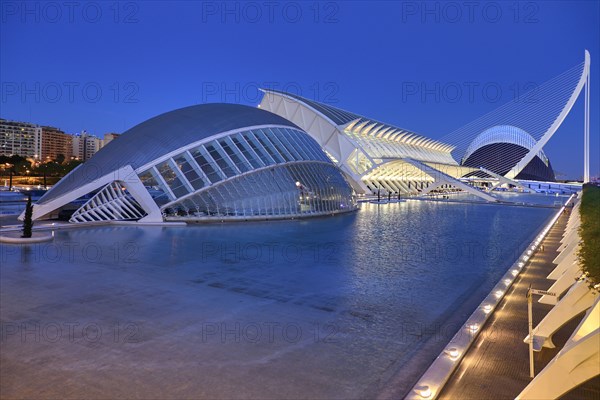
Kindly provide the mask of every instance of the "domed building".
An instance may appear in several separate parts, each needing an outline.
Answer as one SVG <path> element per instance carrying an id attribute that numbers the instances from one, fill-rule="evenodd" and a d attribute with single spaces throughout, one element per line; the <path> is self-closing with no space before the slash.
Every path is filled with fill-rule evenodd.
<path id="1" fill-rule="evenodd" d="M 357 209 L 354 193 L 343 175 L 333 164 L 314 139 L 293 123 L 275 114 L 254 107 L 232 104 L 203 104 L 171 111 L 148 120 L 128 130 L 62 179 L 34 205 L 33 219 L 56 217 L 60 210 L 78 200 L 80 204 L 69 222 L 78 223 L 101 221 L 138 221 L 143 222 L 272 219 L 293 218 L 334 214 Z"/>
<path id="2" fill-rule="evenodd" d="M 461 165 L 476 168 L 482 167 L 502 176 L 506 175 L 536 144 L 535 139 L 525 131 L 517 127 L 508 125 L 497 125 L 485 130 L 471 142 L 462 159 Z M 554 172 L 548 158 L 541 149 L 536 155 L 517 175 L 516 179 L 552 182 L 556 181 Z"/>

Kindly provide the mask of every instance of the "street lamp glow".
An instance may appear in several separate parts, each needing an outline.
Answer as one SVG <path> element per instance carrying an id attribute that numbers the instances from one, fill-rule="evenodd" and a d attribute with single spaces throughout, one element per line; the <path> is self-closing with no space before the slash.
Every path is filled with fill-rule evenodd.
<path id="1" fill-rule="evenodd" d="M 503 291 L 499 290 L 498 290 L 495 292 L 495 296 L 498 298 L 503 297 L 501 296 L 505 293 Z"/>
<path id="2" fill-rule="evenodd" d="M 511 271 L 511 273 L 514 277 L 515 276 L 518 274 L 518 270 L 514 269 Z"/>
<path id="3" fill-rule="evenodd" d="M 492 306 L 490 304 L 486 304 L 483 309 L 486 314 L 489 314 L 491 311 L 492 310 Z"/>
<path id="4" fill-rule="evenodd" d="M 511 281 L 509 278 L 506 278 L 504 281 L 505 284 L 508 285 L 512 282 Z"/>
<path id="5" fill-rule="evenodd" d="M 469 325 L 468 324 L 468 328 L 471 333 L 474 333 L 478 331 L 479 327 L 480 326 L 476 323 L 474 323 Z"/>

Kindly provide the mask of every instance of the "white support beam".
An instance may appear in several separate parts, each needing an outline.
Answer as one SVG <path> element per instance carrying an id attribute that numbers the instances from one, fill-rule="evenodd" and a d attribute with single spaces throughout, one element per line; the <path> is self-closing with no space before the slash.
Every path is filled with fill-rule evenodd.
<path id="1" fill-rule="evenodd" d="M 576 387 L 600 374 L 600 325 L 600 296 L 595 301 L 594 306 L 587 311 L 586 315 L 569 339 L 563 348 L 527 386 L 515 399 L 518 400 L 557 399 Z"/>
<path id="2" fill-rule="evenodd" d="M 589 53 L 586 49 L 586 54 L 588 59 L 590 59 L 588 62 L 588 70 L 586 79 L 585 90 L 584 119 L 584 166 L 583 183 L 588 183 L 590 179 L 590 131 L 589 133 L 590 125 L 590 67 L 591 61 Z"/>
<path id="3" fill-rule="evenodd" d="M 505 177 L 495 173 L 483 167 L 480 167 L 479 169 L 489 175 L 499 180 L 499 184 L 503 183 L 515 186 L 520 188 L 524 191 L 532 193 L 535 193 L 535 190 L 529 188 L 525 186 L 517 181 Z M 494 188 L 496 187 L 495 185 Z"/>
<path id="4" fill-rule="evenodd" d="M 447 174 L 430 166 L 416 160 L 408 158 L 404 160 L 432 177 L 435 181 L 441 184 L 449 184 L 453 186 L 490 202 L 497 202 L 496 198 L 454 178 Z"/>
<path id="5" fill-rule="evenodd" d="M 542 347 L 551 348 L 555 348 L 552 337 L 559 329 L 570 321 L 575 317 L 591 307 L 594 303 L 597 296 L 589 289 L 587 282 L 582 280 L 574 284 L 567 293 L 548 313 L 536 327 L 533 331 L 534 339 L 534 350 L 541 351 Z M 529 343 L 529 335 L 524 340 L 525 343 Z"/>
<path id="6" fill-rule="evenodd" d="M 148 192 L 140 181 L 138 176 L 130 165 L 128 165 L 98 178 L 93 181 L 65 194 L 45 203 L 39 204 L 34 204 L 33 208 L 32 219 L 36 220 L 83 196 L 108 184 L 114 181 L 122 181 L 125 186 L 134 198 L 144 209 L 148 214 L 148 220 L 156 220 L 157 216 L 161 215 L 160 211 Z M 68 175 L 62 179 L 74 179 L 73 175 L 71 178 Z M 19 217 L 20 221 L 24 216 L 24 211 Z M 160 221 L 163 221 L 161 216 Z"/>
<path id="7" fill-rule="evenodd" d="M 551 304 L 553 305 L 557 303 L 557 298 L 561 296 L 565 291 L 575 283 L 576 279 L 580 276 L 582 272 L 579 263 L 575 262 L 570 265 L 565 271 L 552 285 L 548 290 L 548 291 L 556 294 L 556 296 L 552 296 L 544 295 L 538 301 L 543 304 Z"/>
<path id="8" fill-rule="evenodd" d="M 590 54 L 586 49 L 583 71 L 578 83 L 566 104 L 552 124 L 537 142 L 529 151 L 505 176 L 510 179 L 514 179 L 528 164 L 543 148 L 553 135 L 569 113 L 587 81 L 589 81 L 588 77 L 590 69 Z"/>
<path id="9" fill-rule="evenodd" d="M 553 263 L 558 265 L 562 263 L 562 261 L 572 256 L 577 249 L 578 247 L 577 243 L 575 243 L 571 242 L 561 253 L 557 255 L 555 259 L 554 258 Z M 549 277 L 548 279 L 554 279 Z"/>

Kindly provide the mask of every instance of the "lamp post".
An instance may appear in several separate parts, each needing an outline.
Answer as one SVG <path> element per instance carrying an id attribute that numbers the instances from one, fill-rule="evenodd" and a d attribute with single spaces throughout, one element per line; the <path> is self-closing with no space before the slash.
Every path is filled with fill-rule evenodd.
<path id="1" fill-rule="evenodd" d="M 9 168 L 9 191 L 13 190 L 12 189 L 13 183 L 13 174 L 14 164 L 10 164 L 8 163 L 6 164 Z"/>
<path id="2" fill-rule="evenodd" d="M 556 296 L 556 293 L 536 289 L 532 289 L 530 284 L 527 292 L 528 308 L 528 313 L 529 347 L 530 379 L 535 377 L 533 351 L 533 343 L 534 341 L 533 332 L 532 311 L 533 295 L 541 295 Z"/>

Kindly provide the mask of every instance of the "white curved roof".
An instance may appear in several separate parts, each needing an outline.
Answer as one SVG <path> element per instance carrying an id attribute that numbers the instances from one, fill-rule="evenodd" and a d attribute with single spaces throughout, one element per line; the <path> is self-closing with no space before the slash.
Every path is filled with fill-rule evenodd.
<path id="1" fill-rule="evenodd" d="M 469 145 L 463 157 L 461 164 L 472 154 L 480 148 L 495 143 L 508 143 L 520 146 L 530 150 L 535 146 L 537 142 L 532 136 L 522 129 L 511 125 L 498 125 L 487 129 L 480 133 Z M 541 150 L 538 155 L 547 165 L 547 158 Z"/>
<path id="2" fill-rule="evenodd" d="M 122 134 L 118 140 L 112 141 L 85 163 L 85 172 L 78 167 L 54 185 L 37 203 L 41 204 L 45 203 L 94 180 L 101 176 L 128 165 L 135 169 L 189 144 L 223 132 L 258 125 L 281 125 L 299 129 L 295 124 L 275 114 L 253 107 L 235 104 L 217 103 L 190 106 L 161 114 L 137 125 Z"/>

